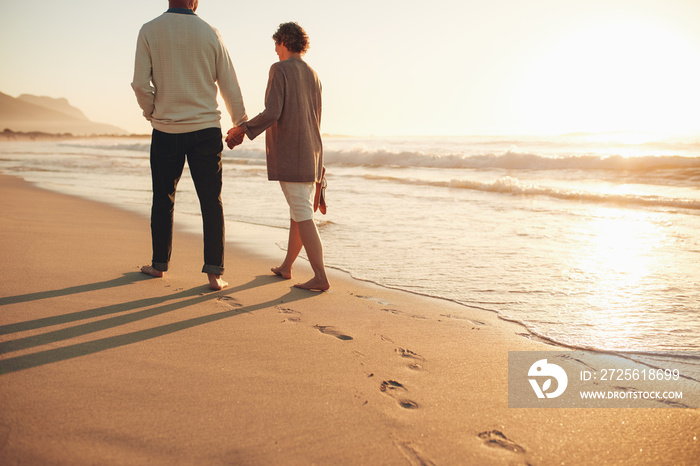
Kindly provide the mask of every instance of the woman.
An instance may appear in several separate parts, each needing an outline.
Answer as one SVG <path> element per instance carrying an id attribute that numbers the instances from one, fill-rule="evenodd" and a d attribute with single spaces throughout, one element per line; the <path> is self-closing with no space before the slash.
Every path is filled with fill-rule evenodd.
<path id="1" fill-rule="evenodd" d="M 291 216 L 287 254 L 282 265 L 271 269 L 275 274 L 287 279 L 291 278 L 293 265 L 303 246 L 306 252 L 315 276 L 305 283 L 295 284 L 298 288 L 324 291 L 330 288 L 324 264 L 322 243 L 313 218 L 314 208 L 315 183 L 321 181 L 323 170 L 323 152 L 320 132 L 321 104 L 321 84 L 314 70 L 302 60 L 302 55 L 308 50 L 309 42 L 305 31 L 296 23 L 285 23 L 280 25 L 273 37 L 276 52 L 280 61 L 271 65 L 265 98 L 265 110 L 254 118 L 229 131 L 226 139 L 229 149 L 241 143 L 245 134 L 251 140 L 266 130 L 266 144 L 268 180 L 279 181 L 290 208 Z"/>

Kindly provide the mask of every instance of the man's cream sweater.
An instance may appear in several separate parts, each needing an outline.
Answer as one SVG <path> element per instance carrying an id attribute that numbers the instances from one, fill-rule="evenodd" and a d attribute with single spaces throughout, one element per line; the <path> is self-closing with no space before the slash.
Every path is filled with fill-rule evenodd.
<path id="1" fill-rule="evenodd" d="M 157 18 L 143 25 L 138 38 L 132 87 L 146 119 L 150 121 L 153 128 L 166 133 L 183 133 L 221 126 L 217 100 L 217 84 L 235 127 L 247 120 L 240 89 L 230 57 L 217 30 L 195 15 L 167 12 Z"/>

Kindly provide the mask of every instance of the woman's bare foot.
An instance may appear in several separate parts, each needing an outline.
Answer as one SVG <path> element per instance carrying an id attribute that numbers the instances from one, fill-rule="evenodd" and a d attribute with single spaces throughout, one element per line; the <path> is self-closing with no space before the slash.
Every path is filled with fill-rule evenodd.
<path id="1" fill-rule="evenodd" d="M 222 279 L 221 280 L 221 275 L 211 274 L 207 274 L 209 279 L 210 289 L 216 291 L 221 290 L 227 287 L 228 283 Z"/>
<path id="2" fill-rule="evenodd" d="M 318 291 L 327 291 L 330 287 L 330 283 L 326 280 L 318 279 L 314 277 L 314 278 L 305 283 L 299 283 L 294 285 L 294 287 L 307 290 Z"/>
<path id="3" fill-rule="evenodd" d="M 292 278 L 291 269 L 286 269 L 281 266 L 279 267 L 275 267 L 271 268 L 271 271 L 275 274 L 285 279 L 290 279 Z"/>
<path id="4" fill-rule="evenodd" d="M 164 276 L 164 272 L 155 269 L 151 266 L 150 265 L 146 265 L 141 268 L 141 272 L 145 274 L 149 275 L 153 277 L 160 278 Z"/>

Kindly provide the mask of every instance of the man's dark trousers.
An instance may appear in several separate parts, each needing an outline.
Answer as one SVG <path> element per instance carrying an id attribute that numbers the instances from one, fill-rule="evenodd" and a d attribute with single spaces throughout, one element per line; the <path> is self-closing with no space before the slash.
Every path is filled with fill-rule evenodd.
<path id="1" fill-rule="evenodd" d="M 224 270 L 224 219 L 221 195 L 222 183 L 222 134 L 220 128 L 209 128 L 188 133 L 172 134 L 153 129 L 150 156 L 152 178 L 153 200 L 151 216 L 151 226 L 153 251 L 152 268 L 161 271 L 167 271 L 171 256 L 172 249 L 174 205 L 176 189 L 184 168 L 185 159 L 187 161 L 199 200 L 202 214 L 204 238 L 204 266 L 202 272 L 220 275 Z"/>

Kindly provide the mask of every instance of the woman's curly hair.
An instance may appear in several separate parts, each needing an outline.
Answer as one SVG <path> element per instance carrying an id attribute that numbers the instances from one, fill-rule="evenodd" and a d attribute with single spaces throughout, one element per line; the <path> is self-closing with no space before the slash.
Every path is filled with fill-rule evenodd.
<path id="1" fill-rule="evenodd" d="M 276 33 L 272 37 L 276 44 L 284 45 L 290 52 L 305 54 L 309 47 L 309 39 L 304 29 L 295 22 L 287 22 L 280 25 Z"/>

